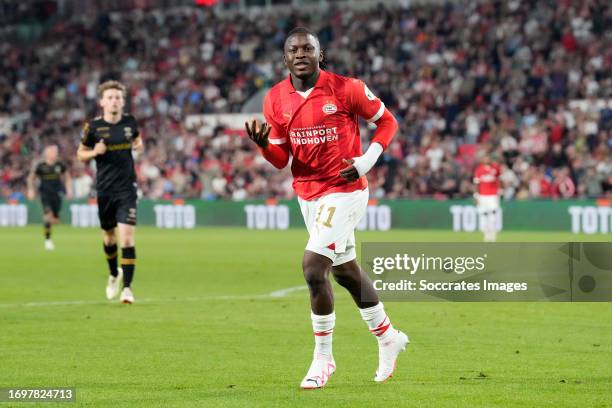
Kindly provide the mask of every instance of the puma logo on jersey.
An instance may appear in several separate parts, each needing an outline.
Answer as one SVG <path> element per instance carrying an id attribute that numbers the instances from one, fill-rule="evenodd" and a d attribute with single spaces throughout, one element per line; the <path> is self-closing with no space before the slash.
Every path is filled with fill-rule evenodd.
<path id="1" fill-rule="evenodd" d="M 376 99 L 376 98 L 374 95 L 367 86 L 367 85 L 364 84 L 364 88 L 365 94 L 368 100 L 372 101 Z"/>

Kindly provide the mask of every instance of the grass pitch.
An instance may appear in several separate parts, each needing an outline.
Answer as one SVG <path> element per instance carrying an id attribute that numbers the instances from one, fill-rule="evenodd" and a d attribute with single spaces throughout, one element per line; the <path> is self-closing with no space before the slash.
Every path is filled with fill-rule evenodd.
<path id="1" fill-rule="evenodd" d="M 301 391 L 298 386 L 309 365 L 313 346 L 308 299 L 301 274 L 300 261 L 306 238 L 305 231 L 250 231 L 243 229 L 200 229 L 185 231 L 137 228 L 137 267 L 134 285 L 137 304 L 127 306 L 104 300 L 106 270 L 99 231 L 62 226 L 54 229 L 55 252 L 44 252 L 40 227 L 0 229 L 0 387 L 77 387 L 77 403 L 69 404 L 46 403 L 42 406 L 125 407 L 376 407 L 608 407 L 612 405 L 612 307 L 603 303 L 386 303 L 386 308 L 395 326 L 409 333 L 412 343 L 400 357 L 394 379 L 382 385 L 371 381 L 377 364 L 377 346 L 347 293 L 336 285 L 337 326 L 334 335 L 334 354 L 338 368 L 325 390 Z M 427 231 L 394 231 L 386 233 L 359 232 L 359 241 L 479 241 L 481 235 Z M 609 240 L 609 236 L 505 232 L 499 237 L 506 241 Z M 0 403 L 4 406 L 25 407 L 33 403 Z"/>

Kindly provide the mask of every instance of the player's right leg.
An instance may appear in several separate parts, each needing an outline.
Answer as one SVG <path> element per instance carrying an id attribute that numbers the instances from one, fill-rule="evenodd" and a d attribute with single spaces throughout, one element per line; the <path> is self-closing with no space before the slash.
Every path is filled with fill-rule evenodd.
<path id="1" fill-rule="evenodd" d="M 333 373 L 336 367 L 332 352 L 332 341 L 335 322 L 335 315 L 333 307 L 333 294 L 331 285 L 328 278 L 329 271 L 332 261 L 327 257 L 311 251 L 305 250 L 302 264 L 305 279 L 309 288 L 311 305 L 311 317 L 315 342 L 312 362 L 307 373 L 300 384 L 301 389 L 312 389 L 324 387 Z"/>
<path id="2" fill-rule="evenodd" d="M 53 243 L 51 239 L 52 231 L 52 227 L 53 211 L 50 198 L 45 194 L 41 192 L 41 202 L 43 210 L 43 230 L 45 241 L 44 246 L 46 250 L 52 250 L 55 248 Z"/>
<path id="3" fill-rule="evenodd" d="M 110 300 L 115 299 L 119 293 L 122 276 L 122 270 L 118 266 L 118 251 L 116 235 L 116 228 L 111 228 L 103 231 L 103 246 L 109 270 L 109 274 L 106 287 L 106 297 Z"/>
<path id="4" fill-rule="evenodd" d="M 315 342 L 315 346 L 312 363 L 306 375 L 299 386 L 304 389 L 320 388 L 325 386 L 331 375 L 335 370 L 335 363 L 332 352 L 332 342 L 335 323 L 335 314 L 333 310 L 333 293 L 328 277 L 330 267 L 332 262 L 329 256 L 333 251 L 326 249 L 330 254 L 324 255 L 307 249 L 304 253 L 302 264 L 305 279 L 309 288 L 311 303 L 311 318 Z M 311 233 L 315 229 L 317 201 L 307 201 L 299 199 L 300 206 L 308 232 Z"/>
<path id="5" fill-rule="evenodd" d="M 53 216 L 52 212 L 49 210 L 44 212 L 43 216 L 44 230 L 45 242 L 45 246 L 44 244 L 46 250 L 54 250 L 55 248 L 54 244 L 51 238 L 52 234 Z"/>
<path id="6" fill-rule="evenodd" d="M 497 234 L 497 216 L 499 209 L 499 197 L 494 195 L 479 196 L 478 212 L 479 216 L 479 220 L 484 237 L 484 242 L 495 242 Z"/>

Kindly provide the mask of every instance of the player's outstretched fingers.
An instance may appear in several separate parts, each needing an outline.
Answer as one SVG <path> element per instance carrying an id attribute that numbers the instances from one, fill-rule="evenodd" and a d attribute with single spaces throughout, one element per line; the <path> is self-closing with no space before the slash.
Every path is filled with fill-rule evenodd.
<path id="1" fill-rule="evenodd" d="M 265 122 L 260 126 L 255 118 L 250 122 L 245 122 L 245 128 L 250 139 L 257 144 L 260 148 L 266 148 L 268 145 L 268 137 L 272 128 Z"/>
<path id="2" fill-rule="evenodd" d="M 272 128 L 270 125 L 269 127 L 267 123 L 264 123 L 264 124 L 267 128 L 265 133 L 264 135 L 265 139 L 268 139 L 270 133 Z"/>

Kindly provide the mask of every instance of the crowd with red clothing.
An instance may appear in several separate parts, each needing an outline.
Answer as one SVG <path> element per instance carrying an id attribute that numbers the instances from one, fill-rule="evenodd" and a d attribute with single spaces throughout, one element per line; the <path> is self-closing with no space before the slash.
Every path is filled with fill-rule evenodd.
<path id="1" fill-rule="evenodd" d="M 604 0 L 522 1 L 488 1 L 480 2 L 463 1 L 390 9 L 382 6 L 366 11 L 330 9 L 307 15 L 270 11 L 262 18 L 243 13 L 227 18 L 208 10 L 189 8 L 151 12 L 133 11 L 55 24 L 43 38 L 26 45 L 4 40 L 0 46 L 0 197 L 21 198 L 33 159 L 50 143 L 58 143 L 62 157 L 73 158 L 83 121 L 96 115 L 95 88 L 104 78 L 120 78 L 130 88 L 130 112 L 139 119 L 147 149 L 136 165 L 143 196 L 154 198 L 219 198 L 292 197 L 290 172 L 279 173 L 260 157 L 244 135 L 231 128 L 202 126 L 187 129 L 185 118 L 192 114 L 239 112 L 250 97 L 286 76 L 282 63 L 282 42 L 290 28 L 303 24 L 318 32 L 331 71 L 362 79 L 396 116 L 400 126 L 399 133 L 369 176 L 371 193 L 378 198 L 471 198 L 473 172 L 481 154 L 489 155 L 501 165 L 501 194 L 508 199 L 612 196 L 611 78 L 612 52 L 605 45 L 606 27 L 610 26 L 612 7 Z M 92 169 L 73 164 L 75 195 L 88 195 Z M 365 149 L 373 132 L 364 122 L 361 130 Z"/>

